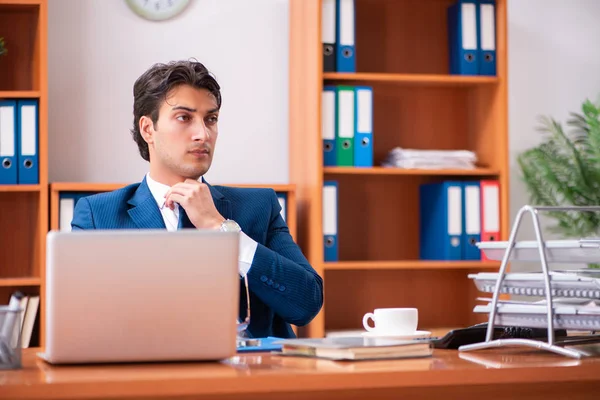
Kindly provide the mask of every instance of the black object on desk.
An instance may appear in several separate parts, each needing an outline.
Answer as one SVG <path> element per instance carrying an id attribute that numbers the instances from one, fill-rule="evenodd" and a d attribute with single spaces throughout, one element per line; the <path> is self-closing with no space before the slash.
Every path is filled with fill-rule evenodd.
<path id="1" fill-rule="evenodd" d="M 488 323 L 484 322 L 467 328 L 456 329 L 449 332 L 444 336 L 438 339 L 432 340 L 434 348 L 443 349 L 457 349 L 463 345 L 484 342 L 486 337 Z M 527 339 L 534 339 L 547 341 L 548 328 L 536 328 L 505 326 L 494 326 L 493 340 L 500 339 L 516 338 Z M 568 336 L 566 330 L 560 329 L 555 329 L 554 334 L 555 338 L 559 338 Z"/>

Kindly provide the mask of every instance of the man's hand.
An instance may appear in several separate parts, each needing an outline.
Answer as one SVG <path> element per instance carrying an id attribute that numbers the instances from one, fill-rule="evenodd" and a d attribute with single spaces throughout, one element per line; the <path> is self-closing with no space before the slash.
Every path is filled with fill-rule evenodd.
<path id="1" fill-rule="evenodd" d="M 178 183 L 171 187 L 165 196 L 165 205 L 173 210 L 175 202 L 184 208 L 190 220 L 195 227 L 199 229 L 218 229 L 225 219 L 217 210 L 215 206 L 209 189 L 206 184 L 187 178 L 184 182 Z"/>

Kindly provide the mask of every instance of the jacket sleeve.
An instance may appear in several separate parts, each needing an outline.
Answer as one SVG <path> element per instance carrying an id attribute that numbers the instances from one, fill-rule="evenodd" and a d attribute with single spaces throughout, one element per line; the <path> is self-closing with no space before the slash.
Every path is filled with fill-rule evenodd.
<path id="1" fill-rule="evenodd" d="M 309 263 L 293 239 L 285 222 L 280 214 L 281 208 L 274 190 L 271 195 L 271 216 L 265 246 L 259 243 L 256 250 L 252 265 L 248 273 L 248 283 L 252 292 L 272 308 L 274 312 L 290 324 L 301 326 L 308 324 L 319 312 L 323 304 L 323 283 L 322 279 Z"/>
<path id="2" fill-rule="evenodd" d="M 76 204 L 73 214 L 74 214 L 71 224 L 72 230 L 96 229 L 95 228 L 91 207 L 89 201 L 85 198 L 81 198 Z"/>

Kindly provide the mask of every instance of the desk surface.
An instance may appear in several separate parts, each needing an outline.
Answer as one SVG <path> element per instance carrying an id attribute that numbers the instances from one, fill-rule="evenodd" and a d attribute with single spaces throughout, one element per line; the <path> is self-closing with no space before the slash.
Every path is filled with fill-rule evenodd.
<path id="1" fill-rule="evenodd" d="M 391 398 L 400 395 L 412 395 L 418 398 L 451 397 L 454 390 L 462 399 L 483 396 L 488 399 L 495 398 L 534 398 L 597 398 L 600 391 L 600 357 L 577 360 L 536 350 L 505 348 L 464 353 L 451 350 L 436 350 L 431 358 L 384 361 L 338 362 L 306 358 L 286 357 L 261 353 L 242 355 L 216 363 L 183 363 L 65 366 L 52 366 L 36 358 L 34 349 L 24 349 L 24 369 L 12 371 L 0 371 L 0 399 L 32 398 L 162 398 L 243 398 L 280 399 L 363 397 Z"/>

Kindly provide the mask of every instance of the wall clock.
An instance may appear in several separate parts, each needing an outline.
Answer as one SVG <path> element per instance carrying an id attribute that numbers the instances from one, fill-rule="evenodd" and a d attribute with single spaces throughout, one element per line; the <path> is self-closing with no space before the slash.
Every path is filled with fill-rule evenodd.
<path id="1" fill-rule="evenodd" d="M 126 0 L 126 2 L 132 11 L 143 18 L 154 21 L 167 20 L 181 13 L 189 4 L 189 0 Z"/>

